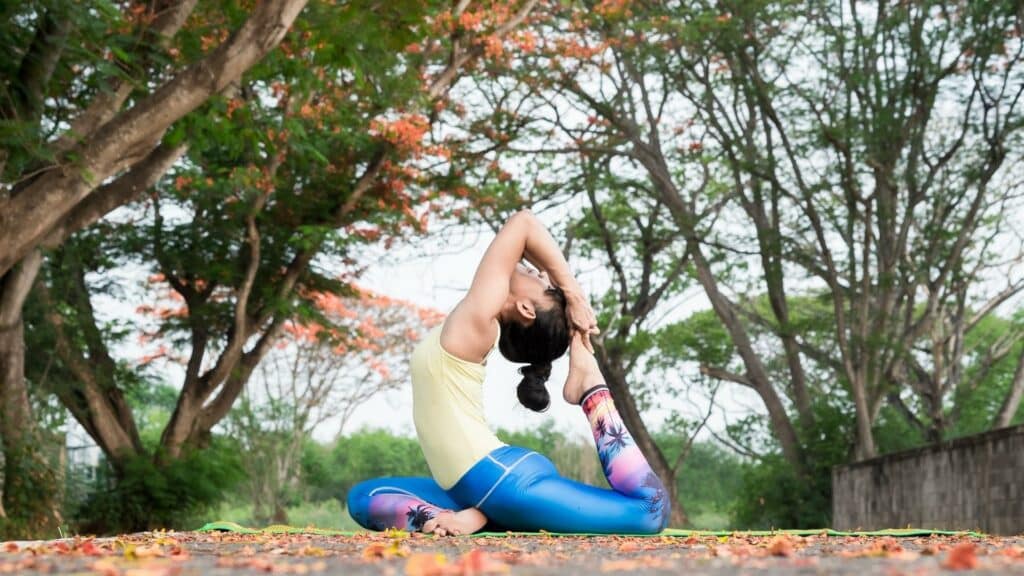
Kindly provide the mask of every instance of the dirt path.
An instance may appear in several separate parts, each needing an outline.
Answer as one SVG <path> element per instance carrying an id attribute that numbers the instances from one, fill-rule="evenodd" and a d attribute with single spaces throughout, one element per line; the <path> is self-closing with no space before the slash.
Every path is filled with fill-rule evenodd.
<path id="1" fill-rule="evenodd" d="M 346 575 L 375 574 L 421 576 L 488 574 L 591 574 L 602 572 L 699 575 L 762 574 L 919 575 L 969 568 L 996 574 L 1024 574 L 1024 538 L 931 537 L 921 538 L 811 537 L 655 537 L 647 538 L 613 537 L 574 538 L 566 537 L 435 538 L 401 533 L 336 537 L 305 535 L 244 535 L 227 533 L 155 532 L 108 538 L 0 543 L 0 574 L 74 573 L 110 576 L 235 575 L 258 573 Z"/>

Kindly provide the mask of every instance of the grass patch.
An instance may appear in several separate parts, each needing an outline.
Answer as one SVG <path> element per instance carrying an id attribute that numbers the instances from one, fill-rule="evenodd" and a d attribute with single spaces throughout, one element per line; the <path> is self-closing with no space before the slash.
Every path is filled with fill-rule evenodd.
<path id="1" fill-rule="evenodd" d="M 729 517 L 727 513 L 719 511 L 709 510 L 695 514 L 689 518 L 690 523 L 693 529 L 704 530 L 724 530 L 729 528 Z"/>
<path id="2" fill-rule="evenodd" d="M 361 529 L 350 516 L 345 508 L 335 498 L 318 502 L 304 502 L 296 506 L 286 508 L 289 525 L 299 527 L 314 526 L 318 528 L 341 530 L 357 530 Z M 217 510 L 216 518 L 209 519 L 227 521 L 250 527 L 264 527 L 253 519 L 252 506 L 244 503 L 226 503 Z"/>

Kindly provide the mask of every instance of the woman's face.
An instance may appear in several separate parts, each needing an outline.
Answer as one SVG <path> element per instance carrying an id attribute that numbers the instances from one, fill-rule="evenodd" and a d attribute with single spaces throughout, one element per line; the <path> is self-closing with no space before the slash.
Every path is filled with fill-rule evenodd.
<path id="1" fill-rule="evenodd" d="M 536 304 L 541 304 L 541 308 L 545 308 L 552 297 L 544 292 L 553 287 L 546 272 L 540 272 L 521 263 L 516 266 L 515 271 L 510 280 L 509 290 L 511 295 L 516 299 L 528 299 Z"/>

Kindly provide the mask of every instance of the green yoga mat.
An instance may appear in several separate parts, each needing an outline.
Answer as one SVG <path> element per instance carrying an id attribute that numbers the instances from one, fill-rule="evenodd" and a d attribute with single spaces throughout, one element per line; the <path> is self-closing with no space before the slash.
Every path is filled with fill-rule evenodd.
<path id="1" fill-rule="evenodd" d="M 658 534 L 648 535 L 627 535 L 632 536 L 706 537 L 757 536 L 772 536 L 781 534 L 799 536 L 828 535 L 828 536 L 911 537 L 938 535 L 984 537 L 984 534 L 972 531 L 955 531 L 914 528 L 843 532 L 830 529 L 804 530 L 736 531 L 711 531 L 676 529 L 669 528 Z M 329 536 L 353 536 L 364 532 L 324 529 L 312 527 L 301 528 L 284 525 L 272 525 L 262 529 L 255 529 L 243 526 L 233 522 L 218 521 L 205 524 L 199 531 L 204 532 L 219 531 L 246 534 L 311 534 Z M 609 536 L 608 534 L 568 533 L 482 532 L 471 535 L 476 537 L 542 536 L 547 537 L 576 537 Z"/>

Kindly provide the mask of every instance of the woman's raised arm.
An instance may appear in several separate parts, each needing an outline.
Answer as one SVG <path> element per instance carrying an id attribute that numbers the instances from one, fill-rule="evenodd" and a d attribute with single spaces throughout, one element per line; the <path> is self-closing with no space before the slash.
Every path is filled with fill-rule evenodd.
<path id="1" fill-rule="evenodd" d="M 473 341 L 472 350 L 464 350 L 467 355 L 482 358 L 490 348 L 496 335 L 495 318 L 499 315 L 509 296 L 509 282 L 518 263 L 528 254 L 530 261 L 547 273 L 551 281 L 565 293 L 569 316 L 574 328 L 589 331 L 597 328 L 593 313 L 557 244 L 543 224 L 528 210 L 521 210 L 509 218 L 489 246 L 479 264 L 468 293 L 452 312 L 447 321 L 467 338 L 459 338 L 460 342 Z"/>

